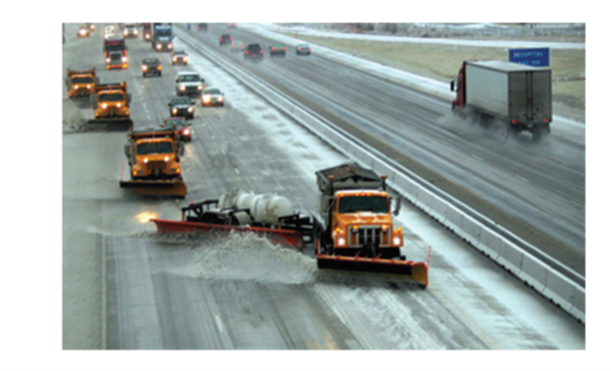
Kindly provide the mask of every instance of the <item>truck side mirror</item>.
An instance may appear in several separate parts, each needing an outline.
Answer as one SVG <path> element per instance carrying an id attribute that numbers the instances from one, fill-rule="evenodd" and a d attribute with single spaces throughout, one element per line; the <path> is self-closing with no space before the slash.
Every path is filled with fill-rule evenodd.
<path id="1" fill-rule="evenodd" d="M 395 202 L 395 208 L 392 212 L 392 213 L 394 216 L 398 216 L 400 212 L 401 205 L 401 201 L 400 199 L 396 199 Z M 393 200 L 391 197 L 391 204 Z"/>
<path id="2" fill-rule="evenodd" d="M 455 91 L 455 80 L 452 80 L 450 83 L 450 89 L 452 92 Z"/>

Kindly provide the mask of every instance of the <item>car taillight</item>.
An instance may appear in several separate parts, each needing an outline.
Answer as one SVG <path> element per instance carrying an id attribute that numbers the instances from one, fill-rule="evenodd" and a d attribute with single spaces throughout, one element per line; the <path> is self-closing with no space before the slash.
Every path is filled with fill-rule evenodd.
<path id="1" fill-rule="evenodd" d="M 282 47 L 283 52 L 285 49 L 286 51 L 286 47 Z"/>
<path id="2" fill-rule="evenodd" d="M 300 47 L 297 49 L 301 51 L 303 49 Z"/>
<path id="3" fill-rule="evenodd" d="M 263 54 L 263 50 L 261 50 L 260 53 Z"/>
<path id="4" fill-rule="evenodd" d="M 221 43 L 223 40 L 223 38 L 220 38 Z"/>
<path id="5" fill-rule="evenodd" d="M 275 51 L 277 49 L 274 47 L 272 47 L 272 51 Z"/>
<path id="6" fill-rule="evenodd" d="M 246 49 L 245 54 L 249 54 L 249 51 L 247 50 Z"/>

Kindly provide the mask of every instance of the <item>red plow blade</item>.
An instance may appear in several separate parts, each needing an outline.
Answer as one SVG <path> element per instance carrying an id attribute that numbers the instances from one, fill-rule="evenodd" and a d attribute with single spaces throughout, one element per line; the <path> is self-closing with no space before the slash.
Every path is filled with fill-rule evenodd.
<path id="1" fill-rule="evenodd" d="M 156 225 L 159 233 L 180 233 L 217 231 L 224 232 L 255 233 L 259 236 L 264 237 L 276 244 L 288 245 L 300 248 L 304 247 L 303 239 L 301 233 L 295 231 L 270 228 L 220 225 L 196 222 L 178 221 L 151 219 Z"/>

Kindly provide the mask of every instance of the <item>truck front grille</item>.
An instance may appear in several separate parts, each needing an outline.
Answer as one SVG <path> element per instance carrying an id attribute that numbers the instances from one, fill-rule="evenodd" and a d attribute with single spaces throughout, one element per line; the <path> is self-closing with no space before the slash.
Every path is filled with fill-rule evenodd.
<path id="1" fill-rule="evenodd" d="M 382 246 L 385 241 L 383 241 L 383 234 L 380 227 L 376 226 L 359 226 L 359 230 L 355 233 L 351 233 L 351 238 L 350 245 L 356 247 L 360 247 L 365 245 Z"/>
<path id="2" fill-rule="evenodd" d="M 165 171 L 165 161 L 149 161 L 147 164 L 147 170 L 150 172 L 157 170 L 163 171 L 164 169 Z"/>

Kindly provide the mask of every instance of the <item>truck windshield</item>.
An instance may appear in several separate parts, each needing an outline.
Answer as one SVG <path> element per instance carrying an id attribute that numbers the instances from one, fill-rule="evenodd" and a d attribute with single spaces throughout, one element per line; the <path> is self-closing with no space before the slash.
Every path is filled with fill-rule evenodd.
<path id="1" fill-rule="evenodd" d="M 137 155 L 158 154 L 173 153 L 173 148 L 172 143 L 165 141 L 161 142 L 152 142 L 142 143 L 137 146 Z"/>
<path id="2" fill-rule="evenodd" d="M 107 45 L 106 47 L 106 51 L 108 52 L 112 52 L 121 51 L 125 50 L 125 46 L 121 44 L 117 45 Z"/>
<path id="3" fill-rule="evenodd" d="M 189 82 L 200 81 L 200 79 L 199 75 L 182 75 L 178 76 L 178 81 L 181 82 Z"/>
<path id="4" fill-rule="evenodd" d="M 79 84 L 92 83 L 93 81 L 94 80 L 90 77 L 75 77 L 73 78 L 72 79 L 72 83 L 75 84 Z"/>
<path id="5" fill-rule="evenodd" d="M 375 213 L 389 213 L 389 202 L 387 197 L 379 196 L 344 196 L 339 199 L 339 213 L 353 213 L 359 211 L 369 211 Z"/>
<path id="6" fill-rule="evenodd" d="M 100 94 L 98 100 L 100 102 L 115 102 L 120 101 L 120 102 L 124 101 L 124 94 L 120 93 L 111 93 L 107 94 Z"/>

